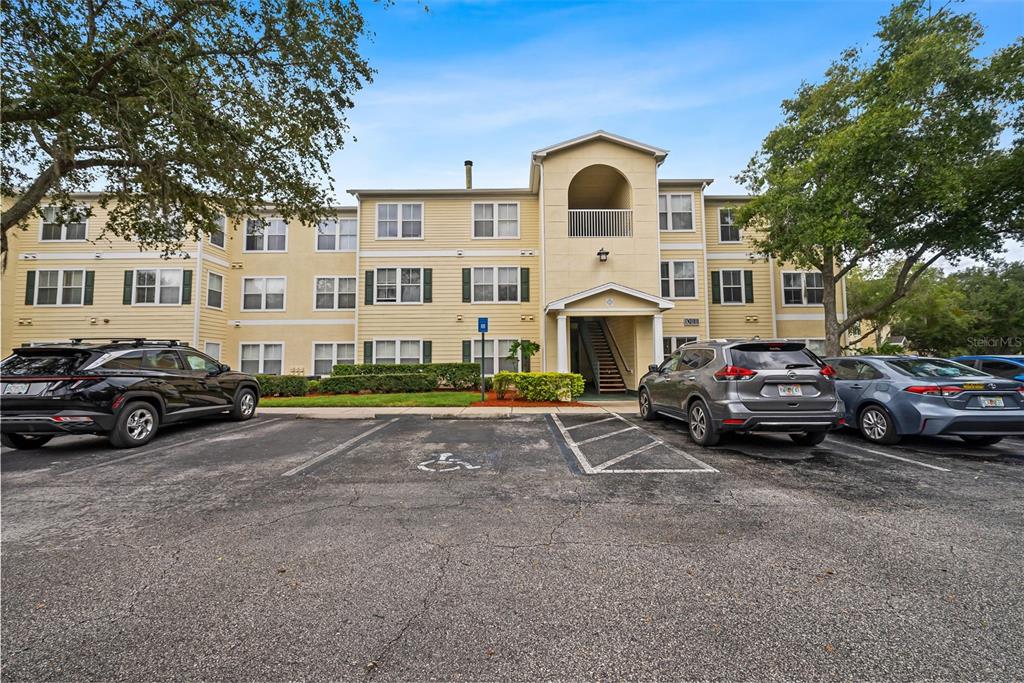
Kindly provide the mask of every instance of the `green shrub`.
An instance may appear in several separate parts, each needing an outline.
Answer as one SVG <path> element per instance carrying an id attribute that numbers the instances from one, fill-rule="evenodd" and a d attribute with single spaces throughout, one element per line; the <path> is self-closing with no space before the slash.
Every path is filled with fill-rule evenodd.
<path id="1" fill-rule="evenodd" d="M 318 379 L 308 381 L 307 389 L 307 393 L 314 394 L 320 392 L 320 380 Z"/>
<path id="2" fill-rule="evenodd" d="M 260 386 L 260 392 L 262 396 L 303 396 L 308 392 L 309 382 L 305 377 L 299 376 L 295 376 L 269 375 L 263 374 L 256 376 Z"/>
<path id="3" fill-rule="evenodd" d="M 558 373 L 522 372 L 518 373 L 504 372 L 499 372 L 494 377 L 493 381 L 496 392 L 500 398 L 504 398 L 513 386 L 519 397 L 526 400 L 539 401 L 571 401 L 582 395 L 585 385 L 583 376 L 575 373 Z"/>
<path id="4" fill-rule="evenodd" d="M 379 393 L 425 392 L 436 390 L 438 383 L 438 376 L 432 373 L 420 372 L 418 373 L 404 373 L 333 376 L 325 378 L 320 381 L 320 392 L 327 394 L 354 393 L 364 391 Z"/>
<path id="5" fill-rule="evenodd" d="M 480 380 L 480 366 L 476 363 L 433 363 L 429 364 L 387 365 L 379 364 L 337 365 L 332 368 L 332 377 L 367 376 L 401 374 L 429 374 L 435 377 L 437 382 L 437 388 L 464 389 L 479 388 Z"/>

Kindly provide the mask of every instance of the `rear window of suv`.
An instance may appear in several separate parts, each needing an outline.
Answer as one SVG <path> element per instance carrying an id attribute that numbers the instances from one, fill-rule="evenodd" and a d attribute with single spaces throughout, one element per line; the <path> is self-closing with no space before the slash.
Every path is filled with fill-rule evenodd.
<path id="1" fill-rule="evenodd" d="M 987 377 L 987 375 L 967 366 L 955 362 L 938 359 L 923 359 L 903 359 L 886 361 L 887 365 L 906 375 L 918 378 L 931 378 L 952 379 L 966 377 Z"/>
<path id="2" fill-rule="evenodd" d="M 791 369 L 803 367 L 819 367 L 822 363 L 801 343 L 782 343 L 778 344 L 756 343 L 737 345 L 728 349 L 733 365 L 753 370 L 764 369 Z"/>
<path id="3" fill-rule="evenodd" d="M 69 374 L 77 370 L 90 354 L 81 352 L 59 353 L 15 353 L 0 363 L 0 374 L 7 376 L 56 376 Z"/>

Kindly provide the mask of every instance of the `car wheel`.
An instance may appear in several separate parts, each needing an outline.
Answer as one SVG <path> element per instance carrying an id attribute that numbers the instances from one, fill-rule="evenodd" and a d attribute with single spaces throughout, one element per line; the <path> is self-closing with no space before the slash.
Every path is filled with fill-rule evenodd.
<path id="1" fill-rule="evenodd" d="M 642 419 L 646 421 L 652 421 L 657 418 L 657 414 L 653 407 L 649 393 L 647 389 L 641 389 L 638 399 L 639 405 L 639 412 Z"/>
<path id="2" fill-rule="evenodd" d="M 901 436 L 897 434 L 892 420 L 884 409 L 877 406 L 869 406 L 862 411 L 858 423 L 860 432 L 865 439 L 874 443 L 889 445 L 899 443 Z"/>
<path id="3" fill-rule="evenodd" d="M 22 450 L 30 450 L 42 447 L 52 439 L 53 435 L 10 434 L 9 434 L 2 434 L 2 445 L 6 447 Z"/>
<path id="4" fill-rule="evenodd" d="M 244 421 L 252 418 L 255 414 L 257 402 L 256 394 L 254 390 L 248 387 L 244 387 L 237 392 L 231 414 L 231 418 L 237 421 Z"/>
<path id="5" fill-rule="evenodd" d="M 131 448 L 141 446 L 149 442 L 155 434 L 159 425 L 159 417 L 157 411 L 151 404 L 141 401 L 135 401 L 124 406 L 117 417 L 113 431 L 109 434 L 109 439 L 112 445 L 117 448 Z"/>
<path id="6" fill-rule="evenodd" d="M 691 440 L 701 446 L 716 446 L 720 439 L 720 433 L 715 425 L 708 409 L 703 402 L 698 400 L 693 403 L 688 412 L 688 429 Z"/>
<path id="7" fill-rule="evenodd" d="M 818 432 L 792 433 L 789 435 L 792 441 L 798 445 L 803 446 L 813 446 L 821 444 L 825 440 L 827 433 L 823 431 Z"/>
<path id="8" fill-rule="evenodd" d="M 1000 436 L 977 436 L 961 435 L 960 438 L 965 442 L 971 445 L 978 446 L 988 446 L 995 445 L 1004 439 Z"/>

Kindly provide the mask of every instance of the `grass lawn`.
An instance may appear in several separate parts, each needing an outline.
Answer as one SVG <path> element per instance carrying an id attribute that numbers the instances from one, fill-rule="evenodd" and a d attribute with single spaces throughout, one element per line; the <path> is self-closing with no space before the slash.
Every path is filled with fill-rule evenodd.
<path id="1" fill-rule="evenodd" d="M 261 399 L 259 405 L 265 407 L 465 407 L 480 400 L 480 393 L 473 392 L 443 391 L 439 392 L 377 394 L 363 394 L 359 395 L 347 394 L 306 396 L 302 397 L 269 397 Z"/>

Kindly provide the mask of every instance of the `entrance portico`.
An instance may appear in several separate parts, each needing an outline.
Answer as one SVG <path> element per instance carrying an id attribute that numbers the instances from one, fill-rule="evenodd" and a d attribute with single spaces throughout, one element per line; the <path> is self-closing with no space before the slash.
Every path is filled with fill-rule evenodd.
<path id="1" fill-rule="evenodd" d="M 605 371 L 618 372 L 626 389 L 635 390 L 639 379 L 650 363 L 660 362 L 662 354 L 663 312 L 675 307 L 672 301 L 615 283 L 606 283 L 550 302 L 545 307 L 545 324 L 549 330 L 548 339 L 555 339 L 554 352 L 546 354 L 546 362 L 560 372 L 579 371 L 599 388 L 599 377 Z"/>

